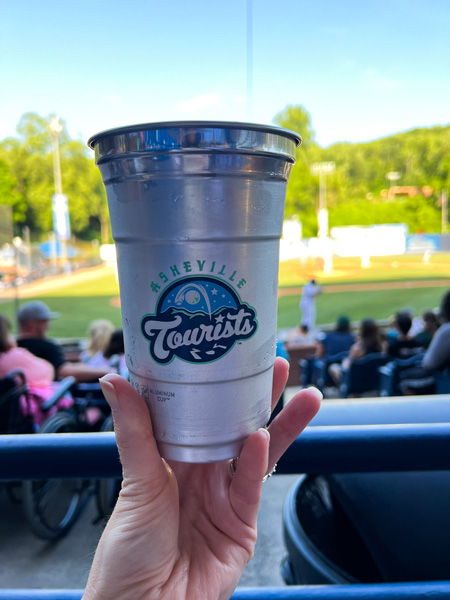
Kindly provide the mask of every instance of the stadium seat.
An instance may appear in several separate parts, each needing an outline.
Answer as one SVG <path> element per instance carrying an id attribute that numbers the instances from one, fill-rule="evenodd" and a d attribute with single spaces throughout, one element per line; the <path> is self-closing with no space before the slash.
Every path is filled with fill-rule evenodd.
<path id="1" fill-rule="evenodd" d="M 362 358 L 351 362 L 350 366 L 342 370 L 342 380 L 340 386 L 340 393 L 342 397 L 346 398 L 350 396 L 359 396 L 363 394 L 371 393 L 375 395 L 379 395 L 380 379 L 379 368 L 389 362 L 390 357 L 382 353 L 371 353 Z"/>
<path id="2" fill-rule="evenodd" d="M 403 393 L 399 386 L 400 380 L 400 373 L 405 370 L 416 365 L 420 365 L 424 354 L 416 354 L 408 358 L 398 358 L 380 367 L 379 366 L 380 380 L 380 388 L 379 392 L 381 397 L 396 396 L 401 396 Z"/>
<path id="3" fill-rule="evenodd" d="M 333 355 L 326 356 L 321 359 L 316 359 L 312 368 L 312 380 L 315 386 L 323 392 L 326 387 L 336 387 L 336 385 L 329 374 L 328 369 L 331 364 L 341 364 L 344 359 L 349 355 L 348 351 L 343 351 Z"/>
<path id="4" fill-rule="evenodd" d="M 435 378 L 435 388 L 436 394 L 450 394 L 450 370 L 445 371 L 436 373 Z"/>

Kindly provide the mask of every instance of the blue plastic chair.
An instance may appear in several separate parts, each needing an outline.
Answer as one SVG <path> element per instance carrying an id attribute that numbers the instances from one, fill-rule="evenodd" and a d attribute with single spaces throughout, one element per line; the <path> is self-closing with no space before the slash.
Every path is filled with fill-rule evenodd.
<path id="1" fill-rule="evenodd" d="M 450 394 L 450 371 L 448 370 L 436 373 L 435 378 L 435 390 L 436 394 Z"/>
<path id="2" fill-rule="evenodd" d="M 359 396 L 365 393 L 379 394 L 380 380 L 379 368 L 389 362 L 390 357 L 382 353 L 371 353 L 362 358 L 351 362 L 350 366 L 342 371 L 342 379 L 340 387 L 340 393 L 343 398 L 351 396 Z"/>
<path id="3" fill-rule="evenodd" d="M 347 351 L 343 351 L 336 354 L 323 357 L 322 359 L 316 359 L 313 366 L 312 378 L 313 384 L 323 392 L 326 387 L 336 387 L 336 385 L 329 374 L 328 369 L 331 364 L 341 364 L 344 359 L 348 356 L 349 352 Z"/>
<path id="4" fill-rule="evenodd" d="M 399 396 L 403 395 L 402 391 L 399 386 L 400 380 L 400 373 L 411 367 L 421 364 L 424 353 L 420 353 L 407 358 L 398 358 L 391 361 L 383 366 L 379 367 L 380 379 L 380 387 L 379 392 L 381 397 Z"/>

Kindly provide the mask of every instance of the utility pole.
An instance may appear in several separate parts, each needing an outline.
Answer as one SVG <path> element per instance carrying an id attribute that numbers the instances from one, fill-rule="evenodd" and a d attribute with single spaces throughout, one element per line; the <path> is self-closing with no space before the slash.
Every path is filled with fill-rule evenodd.
<path id="1" fill-rule="evenodd" d="M 247 44 L 246 77 L 246 96 L 247 120 L 251 122 L 253 111 L 253 9 L 252 0 L 247 0 L 247 31 L 246 40 Z"/>

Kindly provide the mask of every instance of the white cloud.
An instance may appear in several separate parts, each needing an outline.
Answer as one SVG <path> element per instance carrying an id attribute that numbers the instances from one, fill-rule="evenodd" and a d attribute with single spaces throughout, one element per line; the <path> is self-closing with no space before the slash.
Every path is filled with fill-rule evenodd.
<path id="1" fill-rule="evenodd" d="M 213 93 L 211 94 L 205 94 L 197 96 L 188 100 L 184 100 L 179 102 L 175 105 L 175 110 L 180 113 L 185 113 L 189 114 L 197 112 L 218 104 L 220 97 L 218 94 Z"/>
<path id="2" fill-rule="evenodd" d="M 402 82 L 398 79 L 381 75 L 379 72 L 374 69 L 368 69 L 365 73 L 365 80 L 367 87 L 374 90 L 381 91 L 392 91 L 400 89 L 402 86 Z"/>

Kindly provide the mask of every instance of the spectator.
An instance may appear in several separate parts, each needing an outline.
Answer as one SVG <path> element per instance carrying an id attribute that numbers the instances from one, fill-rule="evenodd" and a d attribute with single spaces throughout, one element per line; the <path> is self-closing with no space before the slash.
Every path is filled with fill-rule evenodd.
<path id="1" fill-rule="evenodd" d="M 24 375 L 29 391 L 29 402 L 28 405 L 25 398 L 21 398 L 21 408 L 24 415 L 31 415 L 35 425 L 40 425 L 42 421 L 53 414 L 59 409 L 66 409 L 73 405 L 73 399 L 69 396 L 65 396 L 59 400 L 55 406 L 45 413 L 41 412 L 41 406 L 54 392 L 56 388 L 54 381 L 54 367 L 46 360 L 39 358 L 24 348 L 18 348 L 16 342 L 11 333 L 11 324 L 5 316 L 0 314 L 0 377 L 4 377 L 13 370 L 20 370 Z"/>
<path id="2" fill-rule="evenodd" d="M 313 340 L 309 334 L 309 330 L 308 325 L 300 324 L 290 331 L 287 336 L 286 341 L 288 343 L 296 344 L 297 343 L 307 343 Z"/>
<path id="3" fill-rule="evenodd" d="M 348 317 L 344 315 L 338 317 L 334 330 L 326 334 L 319 340 L 316 354 L 317 358 L 323 358 L 327 356 L 331 356 L 345 351 L 349 351 L 352 346 L 355 342 L 355 336 L 351 333 L 350 326 L 350 321 Z"/>
<path id="4" fill-rule="evenodd" d="M 112 334 L 109 342 L 103 354 L 103 356 L 110 368 L 112 369 L 127 379 L 129 379 L 129 374 L 125 359 L 125 354 L 123 330 L 121 329 L 116 329 Z"/>
<path id="5" fill-rule="evenodd" d="M 423 322 L 422 317 L 415 317 L 413 309 L 408 307 L 404 307 L 400 312 L 407 314 L 411 319 L 412 323 L 409 332 L 410 337 L 414 337 L 423 330 Z"/>
<path id="6" fill-rule="evenodd" d="M 425 349 L 428 348 L 434 335 L 439 328 L 440 324 L 437 315 L 432 311 L 425 311 L 422 316 L 423 326 L 423 330 L 416 335 L 414 337 L 418 345 Z"/>
<path id="7" fill-rule="evenodd" d="M 332 364 L 329 368 L 329 372 L 336 385 L 340 384 L 343 369 L 347 369 L 350 365 L 352 361 L 360 359 L 369 354 L 374 353 L 384 352 L 387 347 L 382 337 L 377 324 L 373 319 L 363 319 L 361 322 L 359 335 L 356 341 L 351 347 L 349 351 L 349 356 L 340 364 Z"/>
<path id="8" fill-rule="evenodd" d="M 442 298 L 440 315 L 442 324 L 433 337 L 423 359 L 422 364 L 425 368 L 442 370 L 450 367 L 450 290 Z"/>
<path id="9" fill-rule="evenodd" d="M 442 324 L 435 333 L 427 350 L 422 360 L 421 365 L 404 371 L 400 376 L 401 380 L 400 386 L 404 394 L 409 395 L 431 394 L 435 393 L 435 372 L 444 370 L 450 368 L 450 290 L 442 297 L 440 317 Z"/>
<path id="10" fill-rule="evenodd" d="M 409 334 L 412 324 L 412 319 L 409 313 L 404 312 L 400 312 L 395 315 L 393 326 L 396 332 L 396 337 L 389 337 L 388 344 L 388 354 L 394 358 L 399 358 L 409 356 L 415 352 L 419 347 L 418 341 Z"/>
<path id="11" fill-rule="evenodd" d="M 51 312 L 49 308 L 45 303 L 38 301 L 33 301 L 23 305 L 18 312 L 17 317 L 19 325 L 19 330 L 17 342 L 19 347 L 25 348 L 33 354 L 50 362 L 54 366 L 56 378 L 62 378 L 73 375 L 77 382 L 83 382 L 94 381 L 113 370 L 110 368 L 94 368 L 82 362 L 71 362 L 67 361 L 60 346 L 47 338 L 47 332 L 49 328 L 50 320 L 59 317 L 58 313 Z"/>
<path id="12" fill-rule="evenodd" d="M 103 354 L 109 343 L 111 336 L 114 331 L 114 326 L 111 321 L 104 319 L 97 319 L 90 323 L 88 335 L 89 339 L 86 349 L 82 351 L 79 358 L 83 362 L 85 362 L 91 366 L 102 367 L 105 365 Z"/>
<path id="13" fill-rule="evenodd" d="M 288 363 L 289 361 L 289 356 L 286 350 L 285 346 L 283 342 L 279 340 L 277 340 L 276 345 L 276 354 L 277 358 L 278 356 L 284 358 Z"/>
<path id="14" fill-rule="evenodd" d="M 314 329 L 316 318 L 316 296 L 320 294 L 322 291 L 321 287 L 317 285 L 316 281 L 313 278 L 311 281 L 303 286 L 302 294 L 299 306 L 302 313 L 302 317 L 301 324 L 307 326 L 309 332 Z"/>

